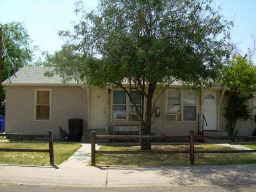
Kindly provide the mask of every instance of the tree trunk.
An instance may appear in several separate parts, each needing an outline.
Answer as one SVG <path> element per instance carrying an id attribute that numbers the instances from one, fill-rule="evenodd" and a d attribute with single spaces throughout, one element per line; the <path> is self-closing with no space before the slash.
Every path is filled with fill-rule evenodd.
<path id="1" fill-rule="evenodd" d="M 146 110 L 145 123 L 143 128 L 142 126 L 142 135 L 151 135 L 152 112 L 152 105 L 153 95 L 155 90 L 155 86 L 154 84 L 150 84 L 149 83 L 148 92 L 146 103 Z M 142 139 L 141 142 L 141 150 L 151 150 L 151 143 L 150 139 Z"/>

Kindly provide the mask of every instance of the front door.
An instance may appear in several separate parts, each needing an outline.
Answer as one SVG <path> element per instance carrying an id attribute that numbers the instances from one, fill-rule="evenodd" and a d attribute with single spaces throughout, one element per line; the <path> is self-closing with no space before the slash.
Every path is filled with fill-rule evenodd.
<path id="1" fill-rule="evenodd" d="M 205 91 L 202 95 L 202 111 L 205 117 L 206 123 L 207 121 L 207 127 L 204 123 L 204 130 L 216 130 L 217 121 L 217 117 L 216 100 L 216 92 L 214 91 Z"/>
<path id="2" fill-rule="evenodd" d="M 106 104 L 107 100 L 106 89 L 100 88 L 93 88 L 91 89 L 90 106 L 90 112 L 89 110 L 90 118 L 90 129 L 105 129 L 105 128 L 107 124 Z"/>

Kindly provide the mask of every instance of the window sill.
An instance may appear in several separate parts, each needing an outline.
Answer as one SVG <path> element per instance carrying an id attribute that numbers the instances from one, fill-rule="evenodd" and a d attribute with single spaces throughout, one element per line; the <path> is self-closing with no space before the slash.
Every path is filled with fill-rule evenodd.
<path id="1" fill-rule="evenodd" d="M 111 124 L 114 125 L 125 125 L 123 126 L 127 125 L 131 126 L 132 125 L 137 125 L 135 126 L 140 125 L 141 125 L 141 121 L 136 121 L 122 120 L 112 120 Z"/>
<path id="2" fill-rule="evenodd" d="M 167 118 L 167 121 L 175 122 L 186 123 L 195 123 L 198 121 L 196 120 L 168 120 Z"/>
<path id="3" fill-rule="evenodd" d="M 37 120 L 35 119 L 32 121 L 37 122 L 47 122 L 51 121 L 51 119 L 45 120 L 47 119 L 43 120 L 45 119 Z"/>

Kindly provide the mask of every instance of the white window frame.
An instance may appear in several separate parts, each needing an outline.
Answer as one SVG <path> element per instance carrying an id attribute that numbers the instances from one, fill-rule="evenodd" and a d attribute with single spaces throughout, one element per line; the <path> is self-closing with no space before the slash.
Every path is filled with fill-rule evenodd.
<path id="1" fill-rule="evenodd" d="M 129 120 L 130 105 L 131 107 L 132 103 L 130 101 L 129 97 L 125 92 L 126 100 L 126 105 L 125 103 L 126 109 L 126 118 L 124 119 L 114 119 L 113 116 L 113 105 L 116 105 L 114 104 L 113 103 L 113 99 L 114 91 L 124 91 L 119 89 L 115 89 L 111 91 L 111 112 L 110 114 L 112 123 L 113 122 L 139 122 L 142 120 Z M 142 104 L 141 102 L 142 108 L 143 106 L 143 102 Z M 145 102 L 145 100 L 142 100 L 142 103 L 143 101 Z M 117 104 L 120 105 L 122 104 Z M 144 104 L 145 107 L 145 103 Z"/>
<path id="2" fill-rule="evenodd" d="M 169 121 L 185 122 L 196 122 L 197 120 L 197 115 L 195 119 L 196 120 L 184 120 L 184 106 L 190 106 L 188 105 L 184 105 L 184 93 L 187 92 L 191 92 L 191 90 L 185 90 L 176 88 L 176 89 L 174 88 L 172 89 L 167 89 L 166 94 L 166 113 L 168 116 L 168 95 L 170 91 L 179 91 L 180 93 L 180 113 L 181 117 L 180 120 L 171 120 Z M 196 115 L 198 111 L 198 96 L 197 92 L 192 90 L 196 95 L 196 105 L 195 103 L 196 111 Z"/>
<path id="3" fill-rule="evenodd" d="M 35 89 L 34 94 L 34 121 L 50 121 L 52 118 L 52 89 L 41 88 L 39 89 Z M 40 91 L 48 91 L 49 93 L 49 119 L 37 119 L 37 93 Z"/>
<path id="4" fill-rule="evenodd" d="M 197 106 L 198 96 L 196 91 L 187 90 L 183 90 L 183 94 L 181 95 L 183 95 L 182 100 L 183 105 L 182 108 L 182 117 L 183 121 L 189 122 L 190 121 L 195 122 L 193 121 L 197 121 Z M 192 107 L 190 106 L 195 107 L 196 111 L 196 115 L 195 120 L 184 120 L 184 108 L 185 106 Z M 194 105 L 184 104 L 184 95 L 187 94 L 188 94 L 191 93 L 195 94 L 195 103 Z"/>
<path id="5" fill-rule="evenodd" d="M 111 112 L 110 116 L 111 114 L 111 119 L 114 121 L 127 121 L 127 115 L 128 117 L 127 112 L 127 108 L 128 104 L 127 103 L 128 103 L 126 93 L 125 94 L 126 100 L 125 98 L 126 103 L 125 104 L 113 104 L 114 94 L 115 91 L 123 91 L 121 90 L 113 90 L 111 96 Z M 113 105 L 120 106 L 125 106 L 126 108 L 126 118 L 124 119 L 114 119 L 113 116 Z"/>
<path id="6" fill-rule="evenodd" d="M 167 116 L 170 114 L 168 109 L 169 103 L 169 93 L 172 92 L 179 92 L 179 100 L 180 112 L 180 116 L 181 114 L 180 120 L 177 120 L 178 114 L 177 112 L 176 115 L 176 120 L 169 120 L 172 121 L 181 121 L 182 119 L 182 91 L 179 89 L 168 89 L 167 91 L 166 98 L 167 102 L 166 104 L 166 108 Z"/>

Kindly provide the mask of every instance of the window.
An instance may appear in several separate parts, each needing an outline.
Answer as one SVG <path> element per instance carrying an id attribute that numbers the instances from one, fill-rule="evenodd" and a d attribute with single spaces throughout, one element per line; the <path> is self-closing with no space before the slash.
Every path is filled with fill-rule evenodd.
<path id="1" fill-rule="evenodd" d="M 36 120 L 49 120 L 50 118 L 50 91 L 45 90 L 40 91 L 42 90 L 36 92 Z"/>
<path id="2" fill-rule="evenodd" d="M 168 96 L 168 113 L 178 113 L 176 112 L 180 111 L 180 92 L 178 91 L 169 91 Z"/>
<path id="3" fill-rule="evenodd" d="M 196 93 L 192 92 L 184 92 L 183 99 L 183 120 L 190 120 L 195 121 L 196 119 Z"/>
<path id="4" fill-rule="evenodd" d="M 112 118 L 118 120 L 126 119 L 126 94 L 122 91 L 114 91 L 113 93 L 113 97 L 112 114 Z"/>
<path id="5" fill-rule="evenodd" d="M 180 120 L 180 112 L 181 108 L 180 95 L 180 91 L 168 91 L 168 104 L 167 108 L 168 118 L 171 120 Z"/>
<path id="6" fill-rule="evenodd" d="M 112 119 L 115 120 L 126 120 L 137 121 L 141 119 L 138 114 L 137 111 L 141 112 L 142 106 L 142 96 L 136 92 L 134 91 L 130 93 L 133 103 L 131 102 L 129 96 L 123 91 L 113 91 L 112 111 Z"/>
<path id="7" fill-rule="evenodd" d="M 182 92 L 179 90 L 169 90 L 168 93 L 167 109 L 168 119 L 171 120 L 180 120 L 182 119 L 186 121 L 188 120 L 195 121 L 196 119 L 196 102 L 197 96 L 195 92 L 190 92 L 188 91 Z"/>

